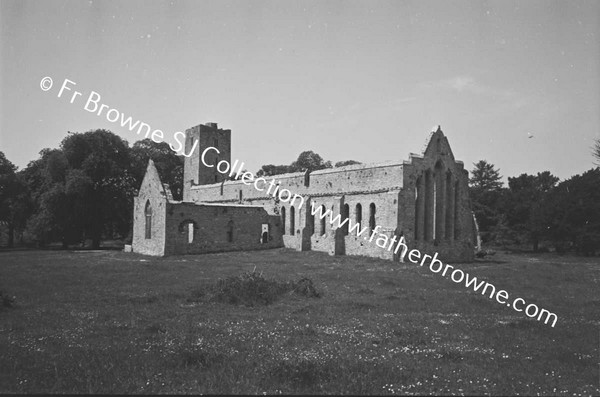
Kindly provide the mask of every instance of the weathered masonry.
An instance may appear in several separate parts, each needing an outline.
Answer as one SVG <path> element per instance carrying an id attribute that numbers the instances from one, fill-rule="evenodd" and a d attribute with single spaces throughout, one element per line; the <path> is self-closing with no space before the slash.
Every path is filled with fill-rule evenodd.
<path id="1" fill-rule="evenodd" d="M 460 161 L 455 160 L 447 139 L 439 127 L 431 133 L 421 155 L 411 154 L 408 161 L 392 161 L 363 165 L 354 165 L 311 172 L 293 173 L 273 176 L 281 188 L 302 196 L 306 201 L 299 207 L 299 201 L 282 202 L 268 194 L 242 182 L 229 180 L 214 167 L 206 167 L 200 159 L 204 148 L 214 146 L 220 151 L 207 151 L 206 162 L 211 165 L 223 160 L 231 164 L 231 131 L 219 129 L 214 122 L 187 129 L 185 153 L 189 154 L 196 145 L 191 157 L 185 157 L 183 202 L 174 201 L 167 186 L 162 184 L 154 165 L 150 162 L 138 195 L 135 199 L 133 248 L 134 252 L 153 255 L 263 249 L 283 246 L 303 251 L 312 250 L 327 252 L 333 255 L 364 255 L 399 261 L 398 255 L 349 232 L 347 225 L 340 228 L 311 214 L 311 205 L 329 209 L 363 228 L 367 226 L 390 238 L 403 236 L 408 246 L 432 255 L 437 252 L 443 261 L 471 260 L 473 256 L 473 227 L 467 187 L 468 173 Z"/>

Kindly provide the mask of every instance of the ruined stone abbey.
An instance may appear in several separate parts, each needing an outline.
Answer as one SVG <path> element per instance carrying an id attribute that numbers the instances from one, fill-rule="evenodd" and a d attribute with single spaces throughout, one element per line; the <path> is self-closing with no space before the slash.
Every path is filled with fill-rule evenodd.
<path id="1" fill-rule="evenodd" d="M 447 139 L 439 127 L 431 133 L 422 154 L 410 154 L 409 160 L 353 165 L 310 172 L 301 172 L 273 176 L 281 188 L 302 196 L 306 202 L 299 208 L 297 201 L 284 202 L 239 180 L 229 180 L 214 167 L 206 167 L 201 161 L 202 150 L 212 146 L 219 150 L 206 153 L 211 165 L 223 160 L 231 163 L 231 131 L 218 128 L 214 122 L 187 129 L 185 153 L 193 155 L 185 158 L 183 201 L 174 201 L 168 187 L 163 184 L 153 163 L 149 161 L 146 174 L 134 203 L 134 228 L 132 246 L 134 252 L 151 255 L 194 254 L 240 250 L 251 250 L 287 247 L 302 251 L 311 250 L 327 252 L 332 255 L 362 255 L 399 261 L 399 254 L 382 248 L 348 231 L 347 225 L 340 227 L 311 214 L 311 205 L 319 206 L 372 230 L 378 227 L 378 232 L 390 238 L 404 236 L 408 247 L 432 255 L 436 252 L 443 261 L 462 261 L 473 259 L 473 221 L 468 194 L 468 174 L 461 161 L 455 160 Z M 197 148 L 192 152 L 197 140 Z"/>

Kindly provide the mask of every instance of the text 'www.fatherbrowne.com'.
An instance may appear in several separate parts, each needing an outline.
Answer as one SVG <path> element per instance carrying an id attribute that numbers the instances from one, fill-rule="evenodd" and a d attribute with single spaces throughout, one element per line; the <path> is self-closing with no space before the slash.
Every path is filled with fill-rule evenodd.
<path id="1" fill-rule="evenodd" d="M 510 301 L 508 291 L 502 290 L 496 291 L 496 287 L 492 284 L 478 279 L 451 265 L 444 265 L 438 258 L 438 252 L 433 255 L 422 255 L 418 249 L 409 249 L 403 236 L 394 236 L 390 238 L 385 234 L 379 232 L 380 226 L 361 228 L 361 224 L 351 222 L 349 218 L 342 219 L 341 213 L 335 216 L 332 211 L 321 206 L 315 207 L 314 203 L 310 203 L 312 216 L 318 215 L 321 221 L 325 221 L 329 216 L 329 223 L 335 228 L 348 228 L 350 234 L 355 234 L 371 243 L 375 240 L 375 244 L 380 248 L 392 251 L 396 254 L 401 250 L 400 257 L 403 262 L 406 255 L 411 262 L 424 266 L 427 259 L 431 259 L 429 266 L 430 272 L 439 273 L 444 277 L 449 276 L 452 281 L 456 283 L 465 282 L 465 286 L 485 295 L 489 292 L 489 299 L 495 299 L 499 303 L 511 307 L 518 312 L 524 312 L 529 318 L 534 318 L 547 324 L 552 321 L 551 326 L 554 327 L 557 321 L 557 315 L 533 304 L 525 305 L 526 301 L 520 297 Z M 265 178 L 255 176 L 250 172 L 242 170 L 244 163 L 237 160 L 231 165 L 227 160 L 222 160 L 215 164 L 206 163 L 206 154 L 211 151 L 221 154 L 217 147 L 207 147 L 201 154 L 200 159 L 203 165 L 209 168 L 215 167 L 218 172 L 240 180 L 245 185 L 254 185 L 255 189 L 277 198 L 281 202 L 287 202 L 291 205 L 297 205 L 296 209 L 300 210 L 306 202 L 305 198 L 284 188 L 272 178 L 269 184 Z"/>
<path id="2" fill-rule="evenodd" d="M 432 256 L 426 254 L 422 255 L 420 251 L 416 249 L 409 250 L 403 235 L 399 239 L 395 235 L 390 238 L 386 235 L 379 232 L 380 226 L 376 226 L 372 229 L 367 226 L 361 228 L 361 224 L 351 222 L 349 218 L 342 219 L 341 214 L 334 216 L 332 211 L 328 209 L 324 211 L 322 206 L 315 206 L 311 203 L 311 212 L 313 216 L 317 215 L 321 221 L 329 216 L 329 223 L 339 228 L 348 227 L 349 234 L 354 234 L 358 237 L 362 237 L 369 242 L 375 240 L 375 244 L 381 248 L 386 249 L 400 255 L 402 263 L 406 255 L 410 262 L 423 266 L 427 266 L 426 261 L 430 259 L 428 266 L 430 271 L 434 273 L 441 273 L 441 277 L 449 277 L 454 282 L 458 284 L 464 283 L 466 288 L 472 288 L 475 292 L 479 292 L 483 295 L 489 295 L 489 299 L 495 299 L 499 303 L 512 308 L 518 312 L 523 312 L 529 317 L 541 321 L 554 327 L 558 319 L 557 315 L 532 303 L 526 305 L 526 301 L 521 298 L 510 300 L 508 291 L 502 290 L 497 291 L 494 285 L 483 280 L 479 280 L 467 273 L 448 264 L 444 264 L 438 258 L 437 252 Z"/>

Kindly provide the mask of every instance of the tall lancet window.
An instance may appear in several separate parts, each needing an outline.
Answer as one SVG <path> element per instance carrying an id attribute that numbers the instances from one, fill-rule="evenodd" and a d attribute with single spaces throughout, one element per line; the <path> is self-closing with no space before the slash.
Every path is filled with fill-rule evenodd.
<path id="1" fill-rule="evenodd" d="M 152 219 L 152 209 L 149 200 L 146 202 L 145 211 L 145 239 L 151 239 Z"/>

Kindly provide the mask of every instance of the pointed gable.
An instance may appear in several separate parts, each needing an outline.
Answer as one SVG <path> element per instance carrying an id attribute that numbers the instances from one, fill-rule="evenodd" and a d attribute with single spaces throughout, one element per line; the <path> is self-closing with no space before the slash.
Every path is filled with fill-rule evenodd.
<path id="1" fill-rule="evenodd" d="M 145 189 L 156 189 L 167 201 L 172 202 L 173 198 L 170 190 L 168 185 L 162 183 L 160 176 L 156 167 L 152 159 L 149 159 L 144 178 L 140 187 L 140 192 Z"/>
<path id="2" fill-rule="evenodd" d="M 423 152 L 423 157 L 439 157 L 444 158 L 448 160 L 448 164 L 453 164 L 455 161 L 455 159 L 451 149 L 447 137 L 443 133 L 439 124 L 431 133 L 426 142 Z"/>

